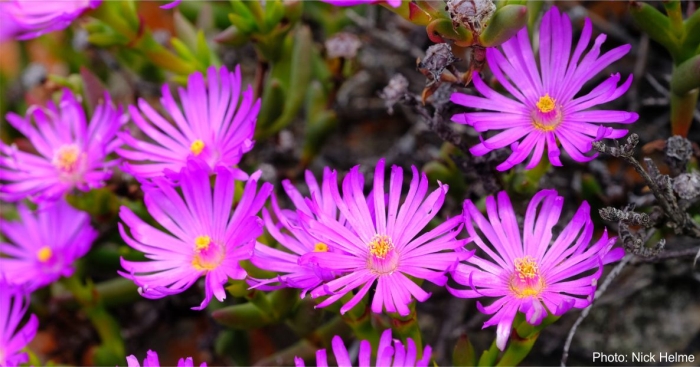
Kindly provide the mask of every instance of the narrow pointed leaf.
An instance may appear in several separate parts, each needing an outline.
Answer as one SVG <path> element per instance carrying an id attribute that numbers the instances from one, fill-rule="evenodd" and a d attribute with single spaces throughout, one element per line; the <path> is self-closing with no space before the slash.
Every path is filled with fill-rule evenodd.
<path id="1" fill-rule="evenodd" d="M 473 346 L 466 334 L 462 334 L 458 340 L 453 351 L 452 358 L 452 364 L 455 366 L 472 366 L 476 365 L 476 354 Z"/>
<path id="2" fill-rule="evenodd" d="M 225 307 L 211 313 L 214 320 L 223 325 L 231 328 L 240 329 L 253 329 L 262 327 L 272 323 L 274 319 L 262 311 L 253 304 L 251 303 L 246 303 Z"/>
<path id="3" fill-rule="evenodd" d="M 496 340 L 494 340 L 490 348 L 482 353 L 477 365 L 479 366 L 486 367 L 494 366 L 500 352 L 496 344 Z"/>
<path id="4" fill-rule="evenodd" d="M 636 24 L 642 31 L 648 34 L 650 38 L 663 45 L 671 54 L 674 59 L 679 55 L 679 44 L 671 29 L 671 24 L 669 18 L 652 6 L 648 4 L 635 1 L 630 6 L 630 13 Z"/>
<path id="5" fill-rule="evenodd" d="M 528 8 L 524 5 L 507 5 L 496 11 L 485 29 L 480 36 L 481 44 L 486 47 L 494 47 L 500 45 L 511 38 L 522 28 L 528 23 Z"/>

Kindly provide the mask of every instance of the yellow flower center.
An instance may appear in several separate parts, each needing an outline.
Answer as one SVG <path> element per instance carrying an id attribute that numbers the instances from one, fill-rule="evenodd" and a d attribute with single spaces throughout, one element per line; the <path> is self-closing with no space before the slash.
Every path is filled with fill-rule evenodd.
<path id="1" fill-rule="evenodd" d="M 544 280 L 540 275 L 538 264 L 536 262 L 531 256 L 524 256 L 526 257 L 516 259 L 514 263 L 514 271 L 510 279 L 509 288 L 517 298 L 538 297 L 545 288 L 545 284 Z"/>
<path id="2" fill-rule="evenodd" d="M 515 259 L 515 265 L 516 275 L 523 280 L 527 279 L 531 279 L 539 275 L 539 269 L 537 264 L 531 256 L 524 256 L 526 257 Z"/>
<path id="3" fill-rule="evenodd" d="M 390 251 L 394 249 L 393 243 L 389 237 L 385 235 L 376 235 L 369 244 L 369 250 L 370 254 L 379 259 L 384 259 Z"/>
<path id="4" fill-rule="evenodd" d="M 369 256 L 367 260 L 367 266 L 370 271 L 380 276 L 393 273 L 398 267 L 400 258 L 390 237 L 385 235 L 376 234 L 368 244 Z"/>
<path id="5" fill-rule="evenodd" d="M 205 146 L 204 142 L 200 139 L 196 139 L 191 145 L 190 148 L 191 152 L 196 156 L 200 154 L 203 150 Z"/>
<path id="6" fill-rule="evenodd" d="M 220 265 L 224 258 L 225 252 L 221 246 L 215 242 L 207 235 L 202 235 L 195 238 L 194 255 L 192 262 L 192 266 L 199 271 L 205 270 L 207 271 L 216 269 Z"/>
<path id="7" fill-rule="evenodd" d="M 36 254 L 37 258 L 40 262 L 44 263 L 48 261 L 53 257 L 53 253 L 51 248 L 47 246 L 45 246 L 38 250 Z"/>
<path id="8" fill-rule="evenodd" d="M 541 97 L 537 103 L 536 105 L 539 111 L 543 113 L 548 113 L 554 110 L 556 106 L 555 103 L 556 101 L 552 98 L 550 97 L 548 93 L 546 93 L 545 96 Z"/>
<path id="9" fill-rule="evenodd" d="M 53 165 L 63 172 L 69 173 L 75 171 L 80 155 L 80 151 L 78 147 L 74 144 L 61 146 L 56 152 L 52 161 Z"/>
<path id="10" fill-rule="evenodd" d="M 314 245 L 314 252 L 326 252 L 328 251 L 328 247 L 326 244 L 322 243 L 319 242 Z"/>
<path id="11" fill-rule="evenodd" d="M 198 251 L 203 251 L 208 249 L 211 242 L 211 240 L 209 236 L 203 235 L 204 236 L 199 236 L 195 238 L 195 250 Z"/>
<path id="12" fill-rule="evenodd" d="M 556 106 L 556 100 L 551 97 L 546 93 L 536 104 L 536 108 L 531 112 L 532 123 L 535 128 L 545 133 L 553 131 L 560 125 L 563 120 L 563 116 L 561 106 Z"/>

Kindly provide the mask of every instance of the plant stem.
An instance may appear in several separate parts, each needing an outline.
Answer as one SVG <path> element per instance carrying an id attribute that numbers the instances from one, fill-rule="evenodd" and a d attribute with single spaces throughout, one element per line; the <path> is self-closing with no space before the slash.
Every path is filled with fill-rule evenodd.
<path id="1" fill-rule="evenodd" d="M 404 343 L 404 345 L 407 345 L 407 338 L 413 339 L 417 352 L 417 360 L 421 360 L 423 351 L 422 342 L 422 336 L 419 328 L 417 314 L 415 307 L 416 303 L 415 301 L 409 305 L 410 311 L 409 315 L 405 316 L 401 316 L 395 313 L 390 314 L 391 319 L 392 328 L 398 335 Z"/>
<path id="2" fill-rule="evenodd" d="M 700 93 L 700 89 L 694 89 L 682 96 L 680 96 L 672 92 L 670 96 L 671 104 L 671 115 L 672 135 L 679 135 L 687 138 L 694 115 L 694 112 L 698 101 L 698 97 Z"/>
<path id="3" fill-rule="evenodd" d="M 372 313 L 370 308 L 364 297 L 361 301 L 350 310 L 343 315 L 341 315 L 342 320 L 349 326 L 351 327 L 355 336 L 361 340 L 368 340 L 372 346 L 373 354 L 377 349 L 379 344 L 380 336 L 378 332 L 373 326 L 371 320 Z M 352 298 L 353 294 L 348 292 L 341 300 L 344 304 Z"/>
<path id="4" fill-rule="evenodd" d="M 264 87 L 265 83 L 265 77 L 269 68 L 269 63 L 259 57 L 256 68 L 255 79 L 255 98 L 260 98 L 263 94 Z"/>
<path id="5" fill-rule="evenodd" d="M 102 352 L 96 355 L 95 364 L 113 364 L 121 362 L 125 354 L 125 349 L 123 340 L 120 331 L 120 326 L 116 320 L 105 308 L 101 300 L 92 283 L 83 284 L 77 275 L 66 278 L 62 278 L 61 282 L 74 296 L 98 333 L 102 343 Z"/>

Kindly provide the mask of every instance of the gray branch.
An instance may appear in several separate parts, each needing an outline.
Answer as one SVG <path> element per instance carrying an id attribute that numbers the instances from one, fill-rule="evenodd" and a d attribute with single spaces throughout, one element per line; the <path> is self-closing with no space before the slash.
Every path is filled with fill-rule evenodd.
<path id="1" fill-rule="evenodd" d="M 621 158 L 634 167 L 649 187 L 668 220 L 667 224 L 674 229 L 677 234 L 682 234 L 696 238 L 700 238 L 700 225 L 692 220 L 691 216 L 680 207 L 677 199 L 673 191 L 672 181 L 668 175 L 662 175 L 651 159 L 645 159 L 646 171 L 642 166 L 634 157 L 634 150 L 639 141 L 639 137 L 635 134 L 631 134 L 627 139 L 626 144 L 621 145 L 615 140 L 615 146 L 608 146 L 599 141 L 593 143 L 593 148 L 599 152 L 604 153 Z"/>
<path id="2" fill-rule="evenodd" d="M 561 361 L 561 367 L 565 367 L 569 352 L 570 347 L 574 336 L 579 326 L 588 315 L 594 303 L 592 301 L 583 311 L 572 327 L 567 337 L 565 344 Z M 595 294 L 594 300 L 599 298 L 607 289 L 614 279 L 630 261 L 634 255 L 628 254 L 619 262 L 608 275 Z"/>

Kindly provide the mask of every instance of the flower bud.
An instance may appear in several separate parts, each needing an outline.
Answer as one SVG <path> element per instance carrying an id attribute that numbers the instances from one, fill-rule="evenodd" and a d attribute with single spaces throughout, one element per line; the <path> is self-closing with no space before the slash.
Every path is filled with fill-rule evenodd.
<path id="1" fill-rule="evenodd" d="M 363 45 L 357 36 L 353 34 L 345 32 L 341 32 L 326 40 L 325 45 L 327 57 L 330 59 L 337 58 L 342 58 L 351 59 L 356 57 L 358 49 Z"/>
<path id="2" fill-rule="evenodd" d="M 454 28 L 456 28 L 462 25 L 476 34 L 480 34 L 482 29 L 497 9 L 492 0 L 448 0 L 446 10 L 450 13 Z"/>
<path id="3" fill-rule="evenodd" d="M 389 113 L 392 114 L 393 112 L 393 106 L 397 103 L 404 97 L 407 92 L 408 86 L 409 84 L 407 79 L 403 75 L 399 74 L 395 74 L 391 79 L 388 84 L 383 90 L 380 94 L 380 96 L 384 101 Z"/>
<path id="4" fill-rule="evenodd" d="M 686 166 L 692 155 L 693 149 L 690 141 L 682 136 L 677 135 L 669 138 L 666 142 L 665 152 L 666 156 L 666 161 L 669 165 L 672 168 L 677 172 L 683 172 L 686 170 Z"/>
<path id="5" fill-rule="evenodd" d="M 442 73 L 447 67 L 457 60 L 453 55 L 449 44 L 445 43 L 440 43 L 431 46 L 427 49 L 426 54 L 422 61 L 420 61 L 418 65 L 419 69 L 424 70 L 432 74 L 434 80 L 439 80 Z"/>
<path id="6" fill-rule="evenodd" d="M 683 173 L 673 179 L 673 189 L 680 198 L 688 200 L 700 195 L 700 175 L 696 172 L 691 173 Z"/>

